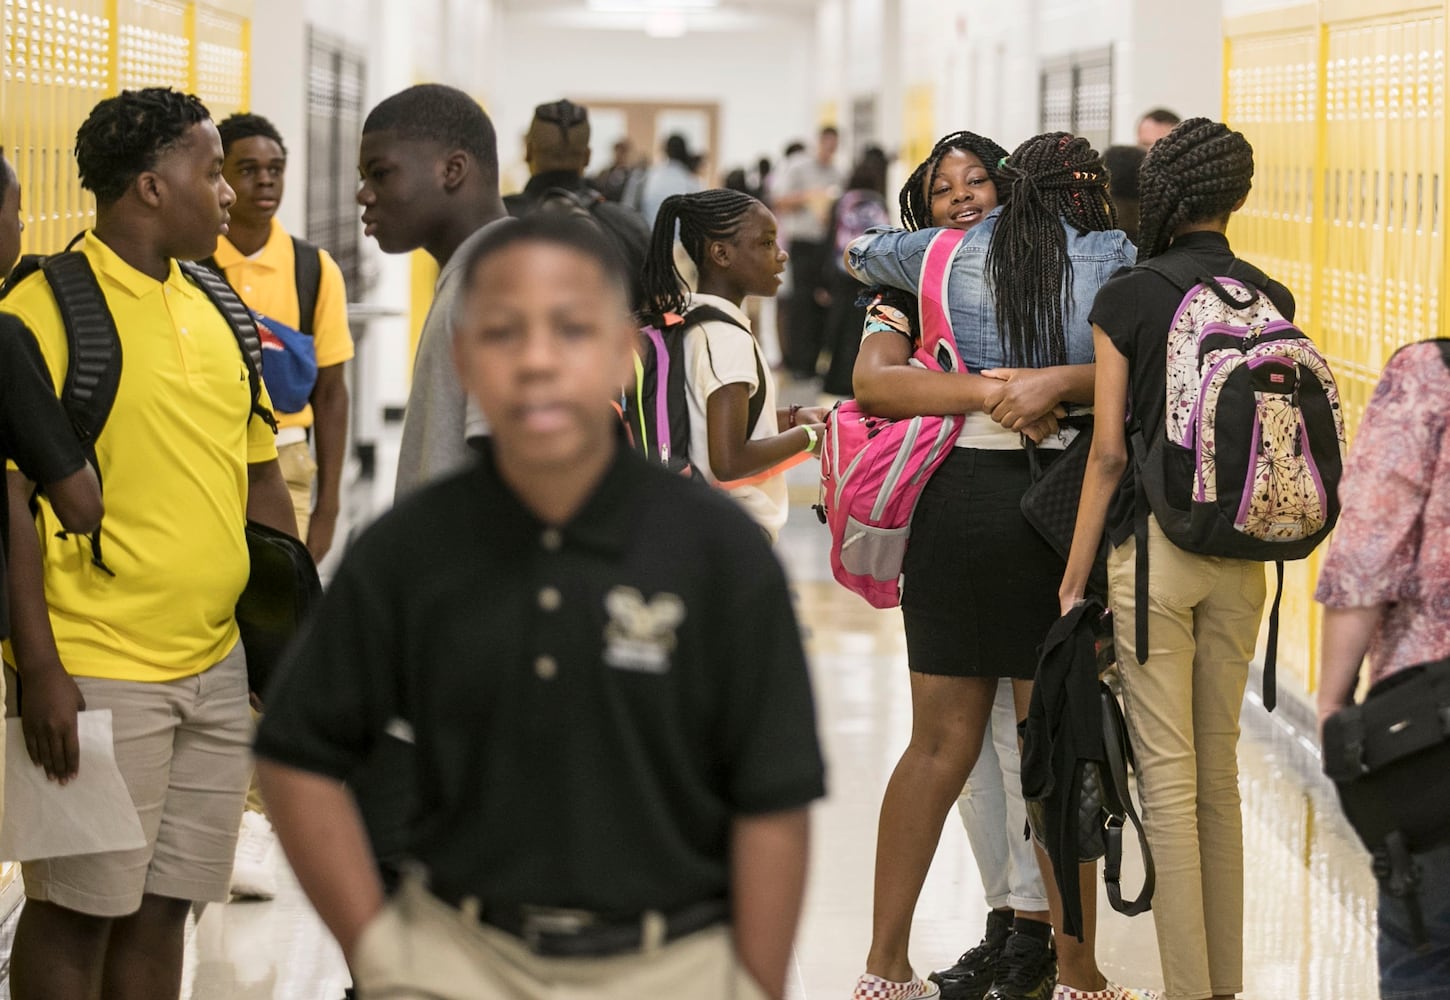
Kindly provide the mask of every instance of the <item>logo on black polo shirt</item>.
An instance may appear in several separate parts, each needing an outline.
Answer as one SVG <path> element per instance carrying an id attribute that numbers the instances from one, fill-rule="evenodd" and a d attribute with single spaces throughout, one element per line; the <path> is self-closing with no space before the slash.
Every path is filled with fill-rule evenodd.
<path id="1" fill-rule="evenodd" d="M 619 669 L 658 674 L 666 672 L 670 665 L 670 656 L 677 644 L 676 630 L 686 617 L 685 603 L 677 596 L 667 593 L 657 594 L 647 602 L 637 589 L 620 586 L 610 591 L 605 598 L 605 606 L 611 620 L 605 630 L 606 647 L 603 660 L 610 666 Z"/>

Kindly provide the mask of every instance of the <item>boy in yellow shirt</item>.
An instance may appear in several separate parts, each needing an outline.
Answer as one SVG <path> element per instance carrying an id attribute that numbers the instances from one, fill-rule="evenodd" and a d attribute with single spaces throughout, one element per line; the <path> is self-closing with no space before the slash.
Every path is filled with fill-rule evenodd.
<path id="1" fill-rule="evenodd" d="M 235 197 L 222 175 L 222 143 L 200 100 L 162 87 L 123 92 L 96 105 L 76 136 L 76 154 L 82 185 L 97 197 L 96 224 L 77 246 L 100 288 L 123 348 L 118 391 L 94 450 L 106 501 L 104 566 L 90 539 L 57 533 L 54 514 L 43 500 L 34 531 L 12 531 L 13 651 L 21 682 L 20 707 L 25 733 L 37 735 L 32 755 L 54 780 L 68 781 L 84 763 L 69 755 L 80 709 L 111 710 L 116 759 L 148 841 L 144 849 L 29 861 L 22 867 L 27 898 L 14 939 L 11 991 L 28 1000 L 102 995 L 113 1000 L 163 1000 L 179 996 L 186 917 L 195 901 L 224 901 L 251 762 L 248 682 L 233 610 L 250 574 L 244 527 L 248 518 L 294 535 L 295 522 L 270 427 L 254 414 L 248 363 L 224 315 L 176 263 L 211 254 Z M 61 385 L 69 366 L 66 332 L 55 293 L 43 271 L 20 281 L 0 306 L 35 335 L 53 382 Z M 11 479 L 11 504 L 26 502 Z"/>

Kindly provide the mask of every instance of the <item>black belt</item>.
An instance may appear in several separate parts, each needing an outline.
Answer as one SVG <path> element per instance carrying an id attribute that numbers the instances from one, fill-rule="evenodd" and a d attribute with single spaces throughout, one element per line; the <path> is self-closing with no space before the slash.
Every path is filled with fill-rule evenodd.
<path id="1" fill-rule="evenodd" d="M 550 957 L 603 957 L 640 951 L 659 946 L 727 921 L 731 912 L 726 900 L 710 900 L 688 905 L 668 913 L 652 911 L 634 915 L 604 914 L 571 909 L 527 906 L 485 906 L 478 915 L 478 919 L 519 939 L 536 955 Z"/>

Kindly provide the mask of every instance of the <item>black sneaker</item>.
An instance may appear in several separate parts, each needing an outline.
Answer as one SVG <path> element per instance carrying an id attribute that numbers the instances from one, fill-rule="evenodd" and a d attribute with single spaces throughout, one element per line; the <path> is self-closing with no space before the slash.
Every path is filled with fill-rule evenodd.
<path id="1" fill-rule="evenodd" d="M 981 1000 L 994 981 L 998 968 L 998 964 L 1012 927 L 1013 915 L 1011 911 L 989 911 L 985 936 L 979 944 L 961 955 L 956 964 L 948 969 L 932 972 L 927 979 L 939 985 L 942 1000 Z"/>
<path id="2" fill-rule="evenodd" d="M 1050 1000 L 1057 980 L 1057 965 L 1055 952 L 1050 943 L 1041 941 L 1027 934 L 1014 933 L 1007 940 L 997 967 L 997 977 L 983 1000 Z"/>

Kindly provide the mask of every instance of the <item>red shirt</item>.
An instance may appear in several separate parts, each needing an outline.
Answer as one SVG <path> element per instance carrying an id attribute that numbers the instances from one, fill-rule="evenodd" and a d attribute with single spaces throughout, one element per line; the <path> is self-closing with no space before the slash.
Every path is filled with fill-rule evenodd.
<path id="1" fill-rule="evenodd" d="M 1423 343 L 1406 348 L 1390 360 L 1369 404 L 1339 487 L 1343 512 L 1320 577 L 1316 598 L 1328 608 L 1388 606 L 1374 635 L 1369 650 L 1373 682 L 1404 668 L 1450 657 L 1450 448 L 1445 447 L 1450 416 L 1450 372 L 1436 343 Z"/>

